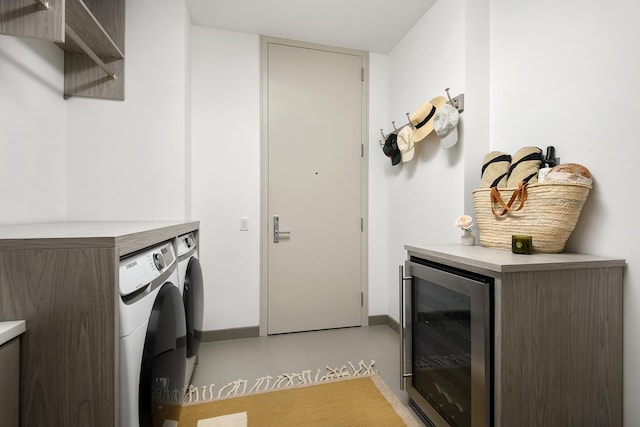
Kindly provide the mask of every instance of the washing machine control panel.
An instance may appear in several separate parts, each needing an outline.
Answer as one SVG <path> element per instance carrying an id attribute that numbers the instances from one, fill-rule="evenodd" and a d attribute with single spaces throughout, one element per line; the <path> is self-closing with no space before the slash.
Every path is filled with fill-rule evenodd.
<path id="1" fill-rule="evenodd" d="M 164 267 L 165 269 L 166 264 L 164 258 L 164 257 L 160 252 L 156 252 L 152 255 L 155 266 L 158 271 L 162 271 Z"/>
<path id="2" fill-rule="evenodd" d="M 122 259 L 120 263 L 119 292 L 122 297 L 133 293 L 149 285 L 175 263 L 176 258 L 172 243 L 166 243 L 141 252 L 129 257 Z"/>
<path id="3" fill-rule="evenodd" d="M 187 253 L 196 246 L 196 240 L 194 235 L 192 232 L 178 237 L 178 247 L 177 252 L 179 257 Z"/>

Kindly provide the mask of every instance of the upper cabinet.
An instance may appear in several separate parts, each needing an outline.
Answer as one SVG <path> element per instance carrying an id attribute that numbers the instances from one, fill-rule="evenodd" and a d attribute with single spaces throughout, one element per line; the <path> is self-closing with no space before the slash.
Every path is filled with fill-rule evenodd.
<path id="1" fill-rule="evenodd" d="M 124 100 L 124 68 L 125 26 L 125 0 L 0 0 L 0 33 L 10 35 L 41 38 L 55 42 L 64 52 L 64 97 L 77 96 L 119 100 Z"/>

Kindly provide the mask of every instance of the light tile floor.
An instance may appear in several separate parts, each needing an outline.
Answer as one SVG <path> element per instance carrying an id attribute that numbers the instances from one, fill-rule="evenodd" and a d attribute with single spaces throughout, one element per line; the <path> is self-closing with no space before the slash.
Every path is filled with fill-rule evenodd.
<path id="1" fill-rule="evenodd" d="M 280 374 L 311 370 L 313 379 L 318 368 L 327 373 L 326 367 L 338 368 L 351 362 L 356 366 L 361 359 L 368 365 L 374 359 L 374 367 L 387 385 L 403 402 L 407 403 L 407 394 L 400 390 L 399 356 L 399 335 L 387 326 L 371 326 L 288 334 L 206 343 L 200 345 L 199 362 L 196 366 L 191 383 L 197 386 L 208 386 L 214 383 L 217 389 L 237 379 L 248 380 L 247 390 L 253 385 L 256 378 L 268 375 L 275 377 Z"/>

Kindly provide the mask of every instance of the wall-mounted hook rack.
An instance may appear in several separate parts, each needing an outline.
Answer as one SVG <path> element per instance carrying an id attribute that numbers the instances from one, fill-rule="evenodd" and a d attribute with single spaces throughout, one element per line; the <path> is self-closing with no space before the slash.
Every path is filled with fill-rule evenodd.
<path id="1" fill-rule="evenodd" d="M 410 113 L 406 112 L 408 113 L 405 113 L 407 118 L 408 123 L 406 124 L 412 128 L 410 129 L 415 129 L 412 123 L 411 122 Z"/>
<path id="2" fill-rule="evenodd" d="M 451 88 L 446 88 L 445 90 L 448 101 L 447 103 L 453 106 L 461 114 L 464 110 L 464 93 L 460 94 L 453 98 L 452 99 L 449 92 Z M 415 129 L 411 121 L 410 113 L 405 113 L 407 119 L 407 123 L 397 128 L 395 121 L 391 121 L 393 129 L 390 133 L 398 133 L 402 129 L 407 126 L 409 126 L 411 130 Z M 384 147 L 384 145 L 389 135 L 385 135 L 383 127 L 380 131 L 382 138 L 379 142 L 380 146 Z"/>
<path id="3" fill-rule="evenodd" d="M 415 128 L 411 122 L 411 117 L 409 112 L 405 113 L 408 122 L 398 127 L 394 121 L 390 122 L 392 123 L 393 131 L 389 132 L 391 133 L 396 133 L 400 132 L 400 130 L 407 126 L 409 126 L 411 130 L 415 129 Z M 380 132 L 383 140 L 379 140 L 379 143 L 382 147 L 386 141 L 389 135 L 385 135 L 383 127 L 382 129 L 381 127 Z"/>
<path id="4" fill-rule="evenodd" d="M 382 136 L 382 140 L 379 140 L 379 144 L 383 147 L 386 141 L 387 137 L 384 133 L 383 129 L 381 127 L 380 132 Z"/>
<path id="5" fill-rule="evenodd" d="M 445 91 L 447 95 L 448 101 L 448 103 L 458 110 L 459 113 L 462 113 L 464 110 L 464 94 L 460 94 L 453 98 L 452 99 L 449 93 L 450 88 L 446 88 Z"/>
<path id="6" fill-rule="evenodd" d="M 414 127 L 410 120 L 410 114 L 405 112 L 408 122 L 404 124 L 398 128 L 395 123 L 395 121 L 392 121 L 392 123 L 393 131 L 390 133 L 397 133 L 403 128 L 407 126 L 408 126 L 412 129 L 414 129 Z M 384 147 L 384 143 L 388 137 L 388 135 L 385 135 L 384 131 L 381 127 L 380 131 L 382 136 L 382 140 L 379 140 L 380 145 Z"/>

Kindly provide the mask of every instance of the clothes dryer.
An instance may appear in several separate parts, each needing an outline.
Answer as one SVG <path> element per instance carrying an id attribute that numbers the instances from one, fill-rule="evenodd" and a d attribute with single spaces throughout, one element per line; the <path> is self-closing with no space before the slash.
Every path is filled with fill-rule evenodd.
<path id="1" fill-rule="evenodd" d="M 182 299 L 178 287 L 177 261 L 172 243 L 164 243 L 121 259 L 119 269 L 120 351 L 120 427 L 146 427 L 168 425 L 165 421 L 174 421 L 177 426 L 184 390 L 184 383 L 186 352 L 186 326 Z"/>
<path id="2" fill-rule="evenodd" d="M 187 356 L 185 378 L 185 386 L 190 383 L 197 360 L 202 334 L 204 309 L 204 285 L 202 271 L 198 256 L 197 243 L 193 233 L 189 233 L 178 237 L 178 242 L 177 246 L 178 258 L 179 287 L 183 294 L 183 299 L 186 322 L 187 334 Z"/>

